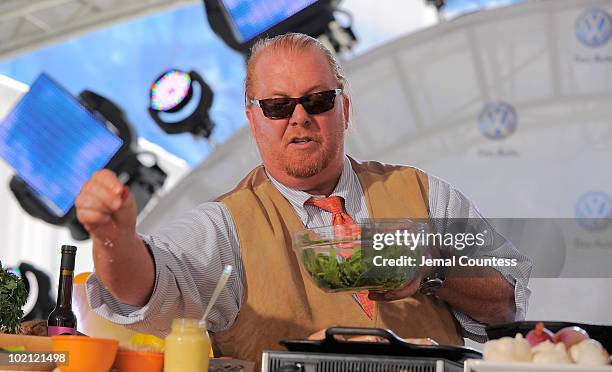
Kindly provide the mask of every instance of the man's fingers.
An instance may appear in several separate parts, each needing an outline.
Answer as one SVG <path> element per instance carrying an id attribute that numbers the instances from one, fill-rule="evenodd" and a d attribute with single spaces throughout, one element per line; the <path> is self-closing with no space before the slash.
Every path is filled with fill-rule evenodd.
<path id="1" fill-rule="evenodd" d="M 82 209 L 90 209 L 97 210 L 104 213 L 111 214 L 121 206 L 122 201 L 120 197 L 108 197 L 105 195 L 101 195 L 90 193 L 85 192 L 78 195 L 74 203 L 77 210 Z M 104 194 L 104 191 L 99 191 L 99 194 Z"/>
<path id="2" fill-rule="evenodd" d="M 116 211 L 123 205 L 123 196 L 124 186 L 119 182 L 121 189 L 117 192 L 112 188 L 115 186 L 113 182 L 108 180 L 104 180 L 105 177 L 101 177 L 97 174 L 92 179 L 85 184 L 75 202 L 75 206 L 78 208 L 87 208 L 94 209 L 99 207 L 99 203 L 102 203 L 104 207 L 110 211 Z"/>
<path id="3" fill-rule="evenodd" d="M 409 343 L 420 345 L 439 345 L 439 343 L 434 340 L 430 338 L 404 338 L 404 342 L 405 341 Z"/>
<path id="4" fill-rule="evenodd" d="M 359 336 L 347 337 L 343 335 L 334 335 L 335 339 L 340 341 L 363 342 L 389 342 L 385 339 L 377 336 L 367 336 L 369 335 Z M 326 330 L 329 328 L 325 328 L 316 332 L 312 334 L 307 338 L 310 340 L 322 340 L 325 338 Z M 330 327 L 336 327 L 336 325 L 332 325 Z"/>
<path id="5" fill-rule="evenodd" d="M 328 328 L 337 327 L 335 324 L 328 327 L 318 331 L 312 334 L 307 338 L 310 340 L 321 340 L 325 338 L 325 334 Z"/>
<path id="6" fill-rule="evenodd" d="M 100 184 L 106 188 L 113 193 L 117 195 L 122 193 L 124 186 L 114 172 L 108 169 L 104 169 L 94 173 L 92 177 L 92 181 Z"/>
<path id="7" fill-rule="evenodd" d="M 399 289 L 385 292 L 381 292 L 369 291 L 369 299 L 376 301 L 393 301 L 412 296 L 417 292 L 420 286 L 421 279 L 418 277 L 409 282 L 407 285 Z"/>
<path id="8" fill-rule="evenodd" d="M 111 236 L 131 236 L 135 235 L 136 207 L 135 201 L 129 190 L 117 177 L 111 170 L 102 170 L 94 173 L 90 180 L 83 186 L 75 202 L 77 219 L 91 235 L 92 239 L 97 239 L 103 241 Z"/>
<path id="9" fill-rule="evenodd" d="M 323 340 L 325 337 L 325 333 L 326 329 L 322 329 L 312 334 L 307 338 L 310 340 Z"/>
<path id="10" fill-rule="evenodd" d="M 378 336 L 370 335 L 366 335 L 362 336 L 357 336 L 351 337 L 346 339 L 346 341 L 353 342 L 369 342 L 384 343 L 388 343 L 390 342 L 386 339 Z"/>
<path id="11" fill-rule="evenodd" d="M 408 293 L 403 289 L 398 289 L 400 290 L 390 291 L 385 293 L 384 296 L 384 300 L 387 301 L 392 301 L 411 296 L 411 295 L 415 293 Z"/>
<path id="12" fill-rule="evenodd" d="M 383 292 L 369 291 L 368 296 L 369 299 L 375 301 L 385 301 L 385 292 Z"/>
<path id="13" fill-rule="evenodd" d="M 407 285 L 397 290 L 392 291 L 385 293 L 385 300 L 391 301 L 400 299 L 412 296 L 418 291 L 421 282 L 421 278 L 417 277 L 409 282 Z"/>
<path id="14" fill-rule="evenodd" d="M 87 228 L 93 228 L 93 227 L 111 222 L 111 218 L 110 215 L 99 211 L 100 210 L 84 209 L 77 209 L 77 217 L 80 223 L 82 224 Z"/>

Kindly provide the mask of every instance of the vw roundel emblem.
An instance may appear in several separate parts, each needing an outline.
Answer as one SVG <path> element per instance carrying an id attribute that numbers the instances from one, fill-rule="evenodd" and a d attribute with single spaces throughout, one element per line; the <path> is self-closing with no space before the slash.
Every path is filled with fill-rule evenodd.
<path id="1" fill-rule="evenodd" d="M 575 216 L 580 225 L 587 230 L 596 231 L 605 229 L 612 221 L 612 198 L 604 192 L 600 191 L 590 191 L 580 196 L 575 205 Z"/>
<path id="2" fill-rule="evenodd" d="M 500 140 L 509 136 L 515 132 L 518 123 L 517 112 L 513 106 L 505 102 L 499 101 L 489 103 L 484 107 L 479 116 L 478 123 L 481 133 L 486 137 L 493 140 Z"/>
<path id="3" fill-rule="evenodd" d="M 576 20 L 576 35 L 579 41 L 585 45 L 591 47 L 599 47 L 605 44 L 612 36 L 612 16 L 604 10 L 599 8 L 589 8 L 581 13 Z"/>

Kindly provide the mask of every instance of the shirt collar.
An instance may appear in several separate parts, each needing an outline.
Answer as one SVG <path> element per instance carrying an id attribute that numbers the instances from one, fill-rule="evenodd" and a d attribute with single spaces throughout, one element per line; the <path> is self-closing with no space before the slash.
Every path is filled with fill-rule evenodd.
<path id="1" fill-rule="evenodd" d="M 325 197 L 321 195 L 313 195 L 304 191 L 293 189 L 283 184 L 274 178 L 266 171 L 267 175 L 273 184 L 279 191 L 290 203 L 303 223 L 307 225 L 308 219 L 308 215 L 304 205 L 306 201 L 312 197 L 317 199 Z M 356 182 L 358 183 L 357 175 L 355 173 L 347 156 L 344 156 L 343 169 L 339 180 L 331 195 L 329 196 L 341 196 L 345 201 L 352 200 L 356 200 L 359 196 L 355 187 L 349 187 Z M 347 211 L 350 216 L 352 211 L 348 210 Z M 346 205 L 350 203 L 345 203 Z"/>

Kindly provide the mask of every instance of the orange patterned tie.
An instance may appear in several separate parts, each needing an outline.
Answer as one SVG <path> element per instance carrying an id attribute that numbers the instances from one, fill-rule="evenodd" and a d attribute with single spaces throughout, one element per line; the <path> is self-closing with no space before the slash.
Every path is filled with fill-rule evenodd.
<path id="1" fill-rule="evenodd" d="M 325 211 L 332 213 L 332 223 L 334 226 L 350 224 L 354 223 L 353 219 L 344 211 L 344 199 L 339 196 L 331 196 L 329 197 L 320 199 L 310 198 L 305 203 L 314 205 Z M 374 304 L 368 297 L 368 290 L 354 292 L 352 296 L 369 318 L 373 319 Z M 334 232 L 339 238 L 352 236 L 352 231 L 336 230 Z M 346 259 L 349 258 L 344 254 L 338 253 Z"/>

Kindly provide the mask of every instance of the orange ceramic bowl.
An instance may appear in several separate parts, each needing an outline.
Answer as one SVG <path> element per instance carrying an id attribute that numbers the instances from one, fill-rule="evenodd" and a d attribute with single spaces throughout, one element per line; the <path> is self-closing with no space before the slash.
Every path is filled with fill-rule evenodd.
<path id="1" fill-rule="evenodd" d="M 68 365 L 58 366 L 62 372 L 108 372 L 112 366 L 116 356 L 119 341 L 110 339 L 94 338 L 83 336 L 71 336 L 64 335 L 60 336 L 52 336 L 53 352 L 68 352 Z"/>
<path id="2" fill-rule="evenodd" d="M 117 353 L 117 357 L 115 362 L 115 366 L 119 372 L 162 372 L 164 363 L 163 353 L 151 352 L 123 351 L 122 350 Z"/>

